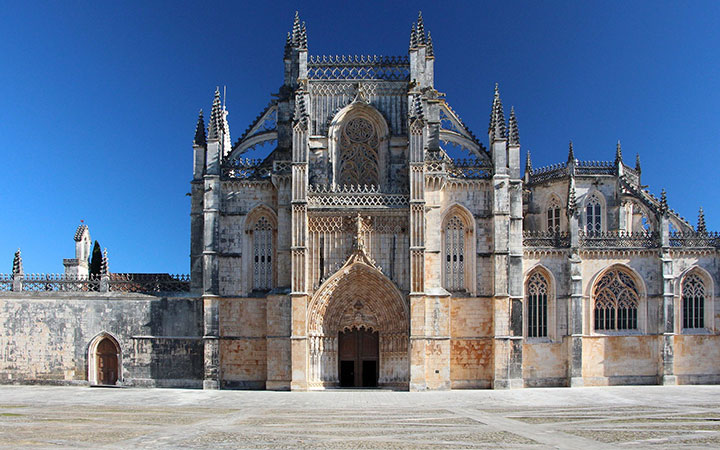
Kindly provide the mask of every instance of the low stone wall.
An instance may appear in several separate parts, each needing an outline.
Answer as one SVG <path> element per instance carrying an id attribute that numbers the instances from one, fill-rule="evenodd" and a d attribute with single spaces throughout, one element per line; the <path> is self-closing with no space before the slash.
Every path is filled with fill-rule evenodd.
<path id="1" fill-rule="evenodd" d="M 100 335 L 110 335 L 120 347 L 120 385 L 157 387 L 201 387 L 203 374 L 202 303 L 199 299 L 186 297 L 158 297 L 140 294 L 121 293 L 54 292 L 2 292 L 0 296 L 0 383 L 89 384 L 89 351 L 92 342 Z"/>

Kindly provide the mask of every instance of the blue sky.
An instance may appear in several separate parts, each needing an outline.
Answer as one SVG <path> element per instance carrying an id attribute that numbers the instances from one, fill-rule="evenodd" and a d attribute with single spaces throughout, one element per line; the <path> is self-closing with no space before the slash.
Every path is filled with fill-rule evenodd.
<path id="1" fill-rule="evenodd" d="M 704 206 L 709 229 L 720 230 L 720 208 L 715 199 L 720 190 L 720 26 L 720 2 L 593 2 L 283 2 L 9 2 L 3 6 L 0 75 L 0 133 L 4 166 L 0 183 L 3 206 L 0 216 L 0 272 L 10 272 L 13 251 L 22 248 L 26 272 L 63 272 L 62 258 L 74 257 L 73 233 L 82 218 L 90 227 L 92 237 L 108 248 L 111 272 L 189 272 L 189 198 L 194 128 L 199 108 L 209 110 L 215 85 L 226 86 L 232 140 L 239 136 L 282 84 L 282 48 L 296 8 L 307 23 L 309 54 L 407 54 L 409 30 L 420 8 L 435 45 L 435 85 L 475 133 L 485 142 L 493 85 L 498 81 L 505 107 L 516 106 L 523 154 L 530 149 L 535 167 L 566 160 L 568 140 L 573 140 L 577 158 L 587 160 L 613 160 L 616 140 L 621 140 L 626 161 L 640 153 L 644 182 L 656 196 L 664 186 L 671 206 L 694 224 L 699 206 Z"/>

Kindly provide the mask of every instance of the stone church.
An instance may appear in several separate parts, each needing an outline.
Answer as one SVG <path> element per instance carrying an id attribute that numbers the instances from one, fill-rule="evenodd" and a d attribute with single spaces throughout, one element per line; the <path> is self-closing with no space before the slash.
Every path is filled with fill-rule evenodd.
<path id="1" fill-rule="evenodd" d="M 720 319 L 714 287 L 720 280 L 720 235 L 707 231 L 701 211 L 695 228 L 669 207 L 665 195 L 654 197 L 642 186 L 640 161 L 627 165 L 619 142 L 609 162 L 578 161 L 571 142 L 565 161 L 545 168 L 533 168 L 529 153 L 522 167 L 518 121 L 512 108 L 507 119 L 497 85 L 492 98 L 487 144 L 475 137 L 434 85 L 434 45 L 420 15 L 411 30 L 408 56 L 309 56 L 306 26 L 296 17 L 284 47 L 284 84 L 239 138 L 231 140 L 227 111 L 217 90 L 207 125 L 201 112 L 193 141 L 190 275 L 111 273 L 106 254 L 99 274 L 88 275 L 89 229 L 82 224 L 75 233 L 76 259 L 65 260 L 65 275 L 28 275 L 17 252 L 12 273 L 0 279 L 0 382 L 298 390 L 344 387 L 385 387 L 414 390 L 556 386 L 716 383 L 720 381 Z"/>

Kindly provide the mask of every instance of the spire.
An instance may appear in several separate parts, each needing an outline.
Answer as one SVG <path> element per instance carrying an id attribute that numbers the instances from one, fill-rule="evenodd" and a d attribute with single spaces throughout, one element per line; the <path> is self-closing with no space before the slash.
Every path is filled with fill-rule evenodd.
<path id="1" fill-rule="evenodd" d="M 193 141 L 194 145 L 200 146 L 204 146 L 206 144 L 206 140 L 205 127 L 203 113 L 202 108 L 199 112 L 199 114 L 195 132 L 195 136 Z"/>
<path id="2" fill-rule="evenodd" d="M 423 12 L 419 11 L 416 31 L 417 35 L 417 41 L 418 45 L 424 45 L 426 44 L 425 35 L 424 24 L 423 20 L 422 13 Z"/>
<path id="3" fill-rule="evenodd" d="M 434 58 L 434 52 L 432 40 L 430 32 L 428 32 L 427 37 L 427 44 L 426 57 L 430 58 Z"/>
<path id="4" fill-rule="evenodd" d="M 617 141 L 616 149 L 615 164 L 618 165 L 621 163 L 622 163 L 622 152 L 620 140 Z"/>
<path id="5" fill-rule="evenodd" d="M 103 254 L 103 256 L 101 262 L 101 267 L 100 274 L 103 275 L 108 275 L 109 272 L 108 263 L 107 249 L 105 247 Z"/>
<path id="6" fill-rule="evenodd" d="M 707 230 L 705 220 L 703 207 L 700 207 L 698 215 L 697 226 L 697 231 L 698 233 L 707 234 Z"/>
<path id="7" fill-rule="evenodd" d="M 303 49 L 307 49 L 307 35 L 305 22 L 302 22 L 298 43 L 298 48 Z"/>
<path id="8" fill-rule="evenodd" d="M 291 55 L 292 43 L 291 33 L 289 31 L 287 34 L 286 41 L 284 49 L 284 59 L 288 59 Z"/>
<path id="9" fill-rule="evenodd" d="M 299 15 L 299 11 L 296 11 L 295 14 L 292 30 L 291 42 L 294 48 L 299 46 L 299 42 L 301 31 L 301 27 Z"/>
<path id="10" fill-rule="evenodd" d="M 492 135 L 492 140 L 505 139 L 506 137 L 506 128 L 502 102 L 500 97 L 498 84 L 496 82 L 495 86 L 494 97 L 492 105 L 491 117 L 489 129 L 489 134 Z"/>
<path id="11" fill-rule="evenodd" d="M 641 168 L 640 161 L 639 153 L 637 153 L 636 156 L 636 161 L 635 170 L 639 173 L 641 172 Z"/>
<path id="12" fill-rule="evenodd" d="M 525 169 L 525 172 L 529 174 L 532 173 L 532 168 L 531 155 L 529 150 L 528 149 L 527 154 Z"/>
<path id="13" fill-rule="evenodd" d="M 210 117 L 208 134 L 207 139 L 215 140 L 219 139 L 222 131 L 223 113 L 222 105 L 220 99 L 220 94 L 219 87 L 217 87 L 214 95 L 214 99 Z"/>
<path id="14" fill-rule="evenodd" d="M 569 143 L 569 149 L 567 162 L 569 163 L 577 161 L 576 160 L 574 153 L 573 144 L 571 140 Z"/>
<path id="15" fill-rule="evenodd" d="M 13 261 L 12 274 L 15 275 L 23 275 L 24 273 L 23 268 L 23 264 L 20 249 L 19 249 L 15 252 Z"/>
<path id="16" fill-rule="evenodd" d="M 514 110 L 514 106 L 511 106 L 511 111 L 509 119 L 508 142 L 509 145 L 519 145 L 519 133 L 517 121 Z"/>
<path id="17" fill-rule="evenodd" d="M 660 208 L 660 209 L 663 214 L 667 213 L 668 210 L 667 197 L 665 189 L 662 189 L 661 193 Z"/>
<path id="18" fill-rule="evenodd" d="M 412 25 L 410 39 L 410 44 L 409 46 L 411 50 L 417 48 L 418 46 L 417 36 L 416 29 L 416 25 L 414 22 Z"/>

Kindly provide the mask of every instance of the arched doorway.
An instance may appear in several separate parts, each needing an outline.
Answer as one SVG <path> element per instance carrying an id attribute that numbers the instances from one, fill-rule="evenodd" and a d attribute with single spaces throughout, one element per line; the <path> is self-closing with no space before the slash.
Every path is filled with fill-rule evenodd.
<path id="1" fill-rule="evenodd" d="M 88 369 L 88 376 L 90 384 L 95 385 L 116 385 L 120 379 L 120 371 L 121 355 L 120 348 L 116 340 L 106 334 L 102 334 L 95 338 L 89 348 Z"/>
<path id="2" fill-rule="evenodd" d="M 333 275 L 319 288 L 308 305 L 308 388 L 319 388 L 341 386 L 352 386 L 359 387 L 382 386 L 407 388 L 409 381 L 409 315 L 407 303 L 393 282 L 380 272 L 362 251 L 358 250 L 352 255 L 344 266 Z"/>
<path id="3" fill-rule="evenodd" d="M 361 326 L 339 332 L 338 343 L 339 375 L 341 387 L 377 387 L 378 383 L 379 365 L 379 333 Z"/>

